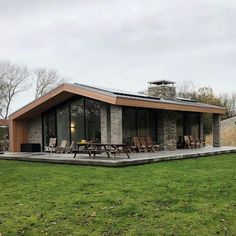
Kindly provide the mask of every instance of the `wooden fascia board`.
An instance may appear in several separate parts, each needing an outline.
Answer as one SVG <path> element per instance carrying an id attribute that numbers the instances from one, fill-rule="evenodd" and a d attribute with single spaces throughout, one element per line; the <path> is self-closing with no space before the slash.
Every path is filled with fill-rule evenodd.
<path id="1" fill-rule="evenodd" d="M 115 105 L 116 101 L 116 96 L 113 96 L 105 94 L 92 91 L 69 85 L 70 84 L 65 84 L 65 91 L 76 94 L 93 99 L 104 102 Z"/>
<path id="2" fill-rule="evenodd" d="M 29 111 L 45 102 L 51 98 L 55 97 L 57 95 L 62 92 L 63 92 L 64 86 L 64 84 L 60 86 L 53 90 L 47 94 L 34 101 L 23 107 L 19 110 L 12 114 L 11 114 L 9 118 L 12 120 L 17 119 L 17 117 L 18 117 Z"/>
<path id="3" fill-rule="evenodd" d="M 136 99 L 126 98 L 117 97 L 116 101 L 116 105 L 125 106 L 137 107 L 148 108 L 158 109 L 171 110 L 180 111 L 199 112 L 204 113 L 221 114 L 221 115 L 225 114 L 226 110 L 227 109 L 221 108 L 202 107 L 196 106 L 184 105 L 178 104 L 174 104 L 162 102 L 155 102 L 142 100 L 142 101 Z"/>
<path id="4" fill-rule="evenodd" d="M 193 106 L 187 105 L 173 104 L 161 102 L 155 102 L 135 99 L 129 98 L 122 98 L 118 96 L 113 96 L 108 94 L 92 91 L 88 89 L 85 89 L 68 84 L 62 84 L 62 85 L 53 90 L 47 94 L 32 102 L 14 113 L 10 117 L 11 121 L 12 120 L 16 119 L 25 113 L 44 103 L 48 100 L 56 96 L 64 91 L 74 94 L 79 95 L 97 100 L 108 103 L 114 105 L 128 106 L 148 108 L 161 109 L 171 110 L 184 111 L 200 112 L 220 114 L 225 114 L 225 108 L 217 108 Z"/>
<path id="5" fill-rule="evenodd" d="M 42 104 L 48 100 L 54 97 L 63 92 L 68 92 L 77 95 L 79 95 L 98 100 L 104 102 L 110 103 L 111 104 L 115 104 L 116 100 L 116 97 L 115 97 L 100 93 L 98 93 L 84 89 L 67 84 L 63 84 L 45 95 L 36 100 L 25 106 L 11 115 L 10 116 L 9 118 L 12 120 L 16 119 L 25 113 L 28 112 L 38 106 Z"/>

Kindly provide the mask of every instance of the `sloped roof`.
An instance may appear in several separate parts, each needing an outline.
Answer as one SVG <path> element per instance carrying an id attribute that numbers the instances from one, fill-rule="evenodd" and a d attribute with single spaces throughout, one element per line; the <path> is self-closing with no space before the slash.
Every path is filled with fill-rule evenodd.
<path id="1" fill-rule="evenodd" d="M 151 97 L 146 95 L 114 89 L 110 89 L 106 88 L 91 86 L 90 86 L 77 83 L 73 84 L 63 84 L 53 90 L 47 94 L 28 104 L 17 111 L 10 115 L 10 120 L 19 119 L 31 119 L 36 116 L 42 113 L 68 99 L 76 95 L 80 95 L 83 96 L 114 105 L 127 106 L 145 108 L 162 109 L 180 111 L 201 112 L 221 114 L 225 114 L 225 109 L 221 107 L 205 104 L 199 103 L 195 101 L 180 99 L 182 98 L 172 99 L 162 99 L 155 97 Z"/>

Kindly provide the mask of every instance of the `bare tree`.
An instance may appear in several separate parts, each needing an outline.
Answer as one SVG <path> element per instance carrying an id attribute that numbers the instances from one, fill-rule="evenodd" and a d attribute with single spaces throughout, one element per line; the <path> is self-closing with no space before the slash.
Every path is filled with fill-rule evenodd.
<path id="1" fill-rule="evenodd" d="M 65 78 L 60 76 L 58 72 L 57 71 L 46 68 L 38 68 L 33 71 L 33 80 L 35 83 L 35 88 L 36 86 L 35 93 L 35 99 L 40 98 L 38 97 L 42 96 L 65 81 Z"/>
<path id="2" fill-rule="evenodd" d="M 4 87 L 5 89 L 4 83 L 2 79 L 1 74 L 0 75 L 0 115 L 3 111 L 4 103 L 3 99 L 3 95 Z"/>
<path id="3" fill-rule="evenodd" d="M 226 107 L 226 114 L 224 118 L 229 118 L 236 115 L 236 93 L 231 93 L 233 94 L 224 94 L 220 95 L 220 99 L 222 106 Z"/>
<path id="4" fill-rule="evenodd" d="M 177 93 L 178 97 L 179 97 L 190 99 L 194 99 L 196 98 L 196 94 L 198 89 L 198 87 L 195 83 L 195 82 L 190 80 L 186 80 L 184 81 L 180 84 L 179 85 L 177 88 Z"/>
<path id="5" fill-rule="evenodd" d="M 30 74 L 27 68 L 27 67 L 15 64 L 13 64 L 8 61 L 4 60 L 0 61 L 0 93 L 1 91 L 0 100 L 0 117 L 4 119 L 8 117 L 11 104 L 15 96 L 27 88 L 26 82 Z"/>

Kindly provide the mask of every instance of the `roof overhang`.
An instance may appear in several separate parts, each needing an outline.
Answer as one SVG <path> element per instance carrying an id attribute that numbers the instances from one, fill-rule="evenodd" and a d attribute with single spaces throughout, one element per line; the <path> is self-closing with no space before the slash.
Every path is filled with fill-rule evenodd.
<path id="1" fill-rule="evenodd" d="M 47 94 L 32 102 L 28 104 L 9 116 L 10 119 L 13 120 L 18 119 L 22 119 L 29 120 L 37 116 L 55 106 L 71 98 L 76 95 L 79 95 L 94 99 L 101 101 L 110 103 L 115 104 L 115 98 L 114 98 L 110 96 L 96 93 L 92 91 L 86 90 L 77 86 L 74 86 L 70 84 L 63 84 L 58 87 Z"/>
<path id="2" fill-rule="evenodd" d="M 38 116 L 44 112 L 68 99 L 72 98 L 73 96 L 78 95 L 90 98 L 110 104 L 114 105 L 135 107 L 146 108 L 160 109 L 169 110 L 180 111 L 199 112 L 206 113 L 225 114 L 225 108 L 217 107 L 216 106 L 208 107 L 194 105 L 194 103 L 190 104 L 179 104 L 168 102 L 156 100 L 151 100 L 138 98 L 124 97 L 117 95 L 101 92 L 95 90 L 87 89 L 84 87 L 77 86 L 70 84 L 63 84 L 58 87 L 47 94 L 34 101 L 23 107 L 14 113 L 9 116 L 10 120 L 13 120 L 17 119 L 22 120 L 30 120 Z"/>
<path id="3" fill-rule="evenodd" d="M 129 106 L 146 108 L 159 109 L 167 110 L 180 111 L 194 112 L 205 113 L 219 114 L 221 115 L 225 114 L 226 110 L 225 108 L 217 107 L 213 107 L 215 106 L 210 107 L 198 106 L 194 105 L 194 103 L 190 104 L 178 104 L 162 101 L 158 102 L 148 101 L 142 100 L 142 101 L 134 99 L 128 98 L 120 98 L 118 97 L 116 101 L 116 105 Z"/>

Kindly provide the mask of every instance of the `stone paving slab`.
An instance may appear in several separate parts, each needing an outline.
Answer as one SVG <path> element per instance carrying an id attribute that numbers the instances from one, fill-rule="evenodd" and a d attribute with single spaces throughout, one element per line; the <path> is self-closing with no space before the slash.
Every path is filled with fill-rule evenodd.
<path id="1" fill-rule="evenodd" d="M 135 153 L 131 154 L 131 158 L 129 160 L 126 155 L 115 156 L 117 157 L 115 159 L 106 157 L 105 155 L 99 155 L 94 159 L 88 157 L 88 155 L 79 155 L 75 158 L 73 158 L 73 154 L 57 154 L 35 153 L 9 153 L 0 154 L 0 160 L 30 161 L 31 162 L 53 163 L 62 164 L 87 165 L 96 166 L 103 166 L 118 167 L 136 165 L 141 164 L 158 162 L 165 161 L 195 158 L 217 155 L 231 153 L 236 153 L 236 147 L 223 147 L 217 148 L 209 147 L 205 147 L 205 148 L 185 150 L 167 151 L 161 151 L 157 153 Z"/>

